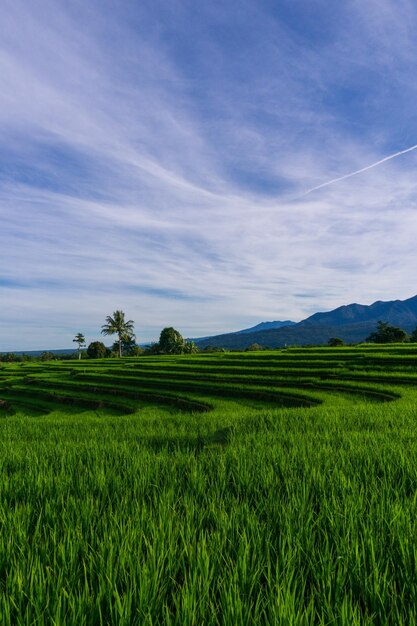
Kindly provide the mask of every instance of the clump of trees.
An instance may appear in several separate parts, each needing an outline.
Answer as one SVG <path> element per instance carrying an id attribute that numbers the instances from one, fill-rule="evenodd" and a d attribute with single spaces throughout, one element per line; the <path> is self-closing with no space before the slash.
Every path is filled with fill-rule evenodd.
<path id="1" fill-rule="evenodd" d="M 9 352 L 8 353 L 4 353 L 0 355 L 0 361 L 3 362 L 7 363 L 10 362 L 14 362 L 18 360 L 18 355 L 14 354 L 16 353 Z"/>
<path id="2" fill-rule="evenodd" d="M 409 338 L 406 332 L 402 329 L 391 325 L 386 322 L 378 321 L 376 330 L 369 335 L 367 339 L 368 342 L 381 344 L 392 343 L 401 343 L 406 342 Z"/>
<path id="3" fill-rule="evenodd" d="M 263 346 L 257 343 L 253 343 L 247 347 L 245 351 L 249 351 L 252 352 L 257 351 L 261 351 L 264 349 Z"/>
<path id="4" fill-rule="evenodd" d="M 136 340 L 134 335 L 124 334 L 121 338 L 121 356 L 137 356 L 136 351 L 142 349 L 136 345 Z M 120 341 L 115 341 L 112 346 L 111 351 L 112 356 L 120 356 Z"/>
<path id="5" fill-rule="evenodd" d="M 203 352 L 208 353 L 225 353 L 228 351 L 223 347 L 222 347 L 207 345 L 209 346 L 207 346 L 203 348 Z"/>
<path id="6" fill-rule="evenodd" d="M 333 337 L 328 340 L 328 346 L 333 347 L 337 347 L 345 345 L 344 342 L 344 340 L 338 337 Z"/>
<path id="7" fill-rule="evenodd" d="M 194 342 L 184 339 L 178 330 L 172 327 L 168 327 L 163 329 L 160 334 L 159 342 L 151 345 L 144 349 L 136 344 L 136 338 L 134 332 L 134 324 L 133 320 L 125 320 L 125 313 L 121 310 L 117 310 L 110 316 L 106 316 L 106 322 L 101 328 L 101 333 L 106 336 L 117 334 L 117 340 L 113 345 L 111 349 L 107 348 L 102 342 L 96 341 L 89 344 L 86 353 L 89 358 L 104 358 L 110 356 L 135 356 L 161 354 L 193 354 L 199 351 Z M 83 333 L 78 333 L 73 340 L 78 344 L 78 358 L 81 358 L 81 348 L 85 343 L 85 339 Z"/>
<path id="8" fill-rule="evenodd" d="M 166 327 L 161 331 L 159 341 L 157 344 L 153 344 L 152 349 L 153 353 L 166 354 L 193 354 L 198 352 L 198 349 L 193 341 L 190 341 L 183 338 L 179 331 L 178 331 L 172 327 Z"/>

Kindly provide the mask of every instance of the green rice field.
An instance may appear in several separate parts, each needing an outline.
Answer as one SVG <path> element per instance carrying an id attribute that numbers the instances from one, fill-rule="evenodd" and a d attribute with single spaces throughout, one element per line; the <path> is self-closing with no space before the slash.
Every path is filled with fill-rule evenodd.
<path id="1" fill-rule="evenodd" d="M 263 352 L 0 364 L 0 624 L 18 626 L 157 626 L 267 625 L 272 626 L 409 626 L 417 624 L 417 344 L 331 348 L 295 348 Z"/>

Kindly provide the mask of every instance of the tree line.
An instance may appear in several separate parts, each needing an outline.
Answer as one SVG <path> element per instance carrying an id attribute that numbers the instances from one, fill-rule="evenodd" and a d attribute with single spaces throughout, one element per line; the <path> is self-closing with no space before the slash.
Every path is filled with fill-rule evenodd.
<path id="1" fill-rule="evenodd" d="M 367 343 L 385 344 L 392 343 L 404 343 L 406 342 L 417 343 L 417 328 L 410 334 L 401 328 L 393 326 L 386 322 L 379 320 L 376 325 L 376 329 L 365 339 Z M 335 347 L 344 345 L 345 342 L 340 337 L 333 337 L 328 340 L 328 345 Z"/>
<path id="2" fill-rule="evenodd" d="M 199 352 L 194 342 L 184 339 L 180 333 L 172 327 L 165 328 L 161 331 L 159 341 L 145 348 L 137 345 L 133 320 L 126 320 L 124 311 L 120 310 L 115 310 L 113 314 L 106 317 L 106 321 L 101 328 L 101 333 L 106 336 L 117 335 L 117 340 L 111 348 L 106 347 L 103 342 L 96 341 L 89 344 L 86 351 L 86 356 L 90 358 L 103 358 L 113 356 L 138 356 L 144 354 L 191 354 Z M 84 336 L 81 332 L 76 334 L 73 340 L 78 346 L 78 358 L 81 359 L 82 355 L 82 348 L 86 346 L 86 341 Z"/>
<path id="3" fill-rule="evenodd" d="M 77 344 L 77 358 L 97 358 L 167 354 L 194 354 L 200 351 L 194 342 L 183 338 L 179 331 L 172 327 L 166 327 L 161 331 L 159 341 L 144 348 L 136 344 L 136 339 L 133 320 L 125 320 L 125 313 L 121 310 L 116 310 L 111 316 L 107 316 L 105 323 L 101 328 L 101 333 L 106 336 L 117 335 L 117 339 L 110 348 L 100 341 L 94 341 L 87 346 L 84 333 L 78 332 L 72 341 Z M 366 342 L 379 344 L 412 342 L 417 344 L 417 328 L 410 334 L 401 329 L 381 320 L 377 322 L 375 331 L 367 337 Z M 58 359 L 73 359 L 74 355 L 57 355 L 52 352 L 45 351 L 38 357 L 26 354 L 17 355 L 11 352 L 0 354 L 0 362 L 31 361 L 39 360 L 44 361 Z M 327 345 L 336 347 L 345 345 L 344 340 L 338 337 L 331 337 Z M 269 349 L 254 342 L 245 351 L 255 351 Z M 208 346 L 204 348 L 204 352 L 226 352 L 224 348 Z"/>
<path id="4" fill-rule="evenodd" d="M 159 342 L 153 344 L 144 349 L 135 344 L 134 325 L 133 320 L 125 321 L 123 311 L 116 311 L 113 315 L 106 318 L 106 324 L 102 326 L 102 333 L 106 335 L 118 334 L 118 342 L 114 344 L 112 350 L 107 349 L 102 342 L 94 342 L 87 347 L 87 355 L 91 358 L 100 358 L 114 355 L 117 350 L 118 357 L 125 356 L 131 356 L 165 354 L 196 354 L 199 350 L 193 341 L 185 340 L 179 332 L 172 327 L 164 328 L 161 332 Z M 380 320 L 376 325 L 376 329 L 366 338 L 366 342 L 379 344 L 412 342 L 417 344 L 417 327 L 410 335 L 402 329 Z M 333 337 L 328 340 L 328 346 L 341 346 L 345 343 L 341 338 Z M 245 351 L 255 351 L 268 349 L 254 342 Z M 79 340 L 82 335 L 78 334 L 73 341 L 77 342 L 79 346 L 79 358 L 81 358 L 81 347 Z M 216 350 L 208 348 L 207 351 Z"/>

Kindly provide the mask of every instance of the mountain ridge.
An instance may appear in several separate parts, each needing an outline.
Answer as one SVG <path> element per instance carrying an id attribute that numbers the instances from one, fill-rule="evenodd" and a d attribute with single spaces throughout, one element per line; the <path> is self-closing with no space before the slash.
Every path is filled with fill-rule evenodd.
<path id="1" fill-rule="evenodd" d="M 402 301 L 401 300 L 385 301 L 378 300 L 370 305 L 363 305 L 355 303 L 348 305 L 343 305 L 328 312 L 318 312 L 299 322 L 299 324 L 310 325 L 332 324 L 337 326 L 346 323 L 351 323 L 369 321 L 377 321 L 382 318 L 392 324 L 402 324 L 417 323 L 417 295 Z"/>
<path id="2" fill-rule="evenodd" d="M 262 322 L 252 327 L 238 331 L 236 331 L 236 334 L 244 334 L 253 332 L 257 332 L 263 330 L 267 330 L 277 328 L 292 326 L 297 323 L 290 320 L 286 320 L 284 321 L 270 321 Z"/>
<path id="3" fill-rule="evenodd" d="M 327 312 L 318 312 L 293 325 L 251 332 L 239 333 L 228 333 L 211 337 L 194 340 L 200 349 L 208 346 L 236 349 L 245 349 L 254 343 L 273 348 L 289 345 L 325 345 L 331 337 L 339 337 L 347 343 L 359 343 L 366 340 L 369 334 L 375 330 L 377 322 L 381 320 L 402 328 L 408 332 L 412 332 L 417 326 L 417 295 L 404 300 L 383 301 L 379 300 L 369 305 L 363 305 L 355 303 L 341 306 Z"/>

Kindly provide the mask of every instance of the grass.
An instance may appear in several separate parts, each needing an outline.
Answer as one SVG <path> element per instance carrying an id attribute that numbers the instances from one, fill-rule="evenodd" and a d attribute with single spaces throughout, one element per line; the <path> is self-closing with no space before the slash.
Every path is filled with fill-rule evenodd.
<path id="1" fill-rule="evenodd" d="M 1 625 L 138 625 L 283 625 L 294 626 L 409 625 L 417 623 L 417 397 L 411 364 L 417 356 L 414 346 L 385 348 L 298 349 L 255 354 L 237 354 L 15 365 L 0 367 L 0 398 L 8 403 L 0 409 L 0 621 Z M 311 406 L 293 406 L 293 398 L 311 399 Z M 61 403 L 64 396 L 71 398 L 71 404 Z M 383 360 L 383 370 L 374 369 Z M 177 397 L 184 401 L 178 410 Z"/>

